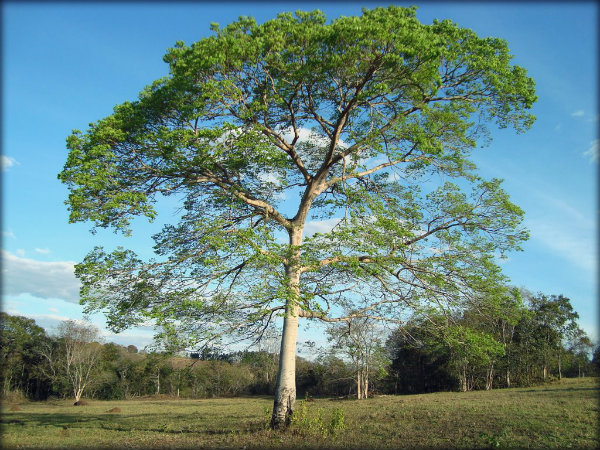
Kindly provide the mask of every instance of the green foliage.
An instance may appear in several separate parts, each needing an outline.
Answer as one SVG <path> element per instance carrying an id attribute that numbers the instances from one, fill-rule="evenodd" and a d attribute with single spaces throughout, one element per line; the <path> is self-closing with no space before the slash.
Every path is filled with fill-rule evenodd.
<path id="1" fill-rule="evenodd" d="M 329 437 L 334 438 L 341 432 L 343 432 L 346 428 L 344 412 L 341 408 L 336 408 L 332 410 L 328 419 L 326 419 L 322 408 L 309 408 L 306 400 L 301 400 L 298 405 L 292 416 L 291 429 L 302 434 L 318 434 L 325 438 Z"/>
<path id="2" fill-rule="evenodd" d="M 485 389 L 489 368 L 493 369 L 493 387 L 506 387 L 509 372 L 511 386 L 529 386 L 542 380 L 541 368 L 544 361 L 544 347 L 535 345 L 536 334 L 527 334 L 536 327 L 539 319 L 529 313 L 533 305 L 527 303 L 518 314 L 518 322 L 514 322 L 514 338 L 502 340 L 503 327 L 499 326 L 498 317 L 513 317 L 504 310 L 505 315 L 495 316 L 471 312 L 465 314 L 444 334 L 444 327 L 423 318 L 422 322 L 415 318 L 391 334 L 384 347 L 392 364 L 382 374 L 370 373 L 368 390 L 377 394 L 411 394 L 459 389 L 460 383 L 460 367 L 466 367 L 470 389 Z M 211 359 L 194 359 L 157 353 L 132 353 L 128 347 L 108 343 L 99 345 L 99 354 L 92 383 L 85 388 L 86 399 L 125 400 L 156 395 L 160 385 L 159 396 L 186 398 L 221 398 L 256 394 L 261 395 L 273 394 L 278 356 L 265 351 L 205 354 Z M 31 319 L 3 314 L 2 351 L 7 364 L 3 365 L 3 398 L 7 401 L 39 400 L 52 396 L 63 398 L 71 397 L 73 388 L 57 365 L 53 378 L 52 368 L 44 354 L 59 364 L 61 355 L 61 341 L 47 335 Z M 296 357 L 296 381 L 298 394 L 306 397 L 306 409 L 319 397 L 356 398 L 356 369 L 352 361 L 346 361 L 327 351 L 313 361 Z M 590 362 L 591 340 L 580 330 L 575 335 L 563 334 L 560 356 L 563 377 L 589 377 L 597 373 L 598 348 Z M 330 416 L 324 414 L 323 425 L 331 436 L 345 422 L 332 411 Z M 548 352 L 548 380 L 558 378 L 558 352 Z M 17 346 L 17 342 L 26 343 L 31 339 L 36 347 Z M 19 330 L 28 332 L 13 334 Z"/>
<path id="3" fill-rule="evenodd" d="M 328 427 L 328 434 L 334 438 L 341 432 L 343 432 L 346 430 L 347 426 L 345 422 L 345 417 L 344 412 L 341 408 L 337 408 L 332 411 Z"/>
<path id="4" fill-rule="evenodd" d="M 112 115 L 91 124 L 85 132 L 74 131 L 67 141 L 69 154 L 59 179 L 68 186 L 70 219 L 129 233 L 133 217 L 156 218 L 154 203 L 163 196 L 176 196 L 184 207 L 181 219 L 154 235 L 156 258 L 145 262 L 130 250 L 95 248 L 75 269 L 82 282 L 81 299 L 88 312 L 103 311 L 115 332 L 150 319 L 163 330 L 158 338 L 173 348 L 191 347 L 222 334 L 237 338 L 254 337 L 277 316 L 291 311 L 306 317 L 326 319 L 337 309 L 354 309 L 362 315 L 398 319 L 405 304 L 420 312 L 429 307 L 433 295 L 453 309 L 505 281 L 494 261 L 495 254 L 515 250 L 528 235 L 522 226 L 523 211 L 510 202 L 499 181 L 478 178 L 469 154 L 485 136 L 488 122 L 524 132 L 535 120 L 529 111 L 536 99 L 534 83 L 523 68 L 514 66 L 505 40 L 482 37 L 447 20 L 422 25 L 416 18 L 416 8 L 391 7 L 364 9 L 361 16 L 327 20 L 322 11 L 283 13 L 261 25 L 249 16 L 222 27 L 212 23 L 213 35 L 190 45 L 178 41 L 164 56 L 170 73 L 146 87 L 136 99 L 116 106 Z M 344 217 L 333 230 L 303 239 L 304 227 L 309 220 Z M 446 185 L 429 188 L 432 173 L 448 180 Z M 288 244 L 275 239 L 281 233 L 289 235 Z"/>
<path id="5" fill-rule="evenodd" d="M 42 370 L 45 364 L 44 358 L 39 354 L 39 349 L 49 344 L 50 340 L 43 328 L 37 325 L 34 320 L 21 316 L 14 316 L 0 311 L 0 374 L 2 381 L 1 393 L 4 398 L 9 396 L 16 397 L 27 397 L 35 399 L 44 399 L 50 394 L 51 382 Z"/>
<path id="6" fill-rule="evenodd" d="M 596 376 L 600 376 L 600 345 L 597 345 L 593 353 L 591 364 L 593 369 Z"/>
<path id="7" fill-rule="evenodd" d="M 589 352 L 593 345 L 585 333 L 576 325 L 576 316 L 568 299 L 562 296 L 525 295 L 525 303 L 518 289 L 506 288 L 498 291 L 495 297 L 479 301 L 459 316 L 452 317 L 414 317 L 406 326 L 395 331 L 386 344 L 392 361 L 386 388 L 395 393 L 429 392 L 438 390 L 471 389 L 490 389 L 494 386 L 528 386 L 544 380 L 558 379 L 562 376 L 575 377 L 588 376 L 592 370 Z"/>
<path id="8" fill-rule="evenodd" d="M 264 429 L 269 429 L 271 428 L 272 408 L 268 407 L 269 406 L 264 406 L 263 409 L 263 425 Z"/>

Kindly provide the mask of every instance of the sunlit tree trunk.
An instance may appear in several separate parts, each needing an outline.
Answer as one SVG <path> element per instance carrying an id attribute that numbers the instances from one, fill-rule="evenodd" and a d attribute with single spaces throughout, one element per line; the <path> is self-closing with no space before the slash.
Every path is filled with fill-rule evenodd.
<path id="1" fill-rule="evenodd" d="M 463 365 L 462 369 L 460 373 L 460 378 L 461 390 L 462 392 L 466 392 L 468 390 L 467 375 L 466 365 Z"/>
<path id="2" fill-rule="evenodd" d="M 545 362 L 542 368 L 542 372 L 543 380 L 545 381 L 547 378 L 548 369 L 547 371 L 547 364 L 546 366 Z"/>
<path id="3" fill-rule="evenodd" d="M 295 368 L 298 330 L 298 322 L 300 309 L 298 305 L 300 275 L 297 263 L 299 256 L 299 251 L 295 251 L 290 264 L 286 266 L 286 274 L 289 281 L 289 295 L 287 300 L 281 342 L 279 367 L 276 384 L 273 412 L 271 423 L 271 428 L 280 428 L 289 425 L 293 413 L 296 397 Z M 290 244 L 296 248 L 301 245 L 302 230 L 296 229 L 290 232 Z"/>
<path id="4" fill-rule="evenodd" d="M 271 424 L 273 428 L 277 428 L 288 425 L 292 417 L 296 396 L 295 371 L 295 365 L 296 349 L 298 330 L 298 309 L 296 306 L 288 305 L 284 322 L 280 353 L 280 362 L 275 391 L 275 395 L 272 420 Z"/>
<path id="5" fill-rule="evenodd" d="M 486 390 L 491 390 L 492 388 L 493 383 L 494 371 L 493 363 L 490 363 L 490 364 L 486 372 Z"/>

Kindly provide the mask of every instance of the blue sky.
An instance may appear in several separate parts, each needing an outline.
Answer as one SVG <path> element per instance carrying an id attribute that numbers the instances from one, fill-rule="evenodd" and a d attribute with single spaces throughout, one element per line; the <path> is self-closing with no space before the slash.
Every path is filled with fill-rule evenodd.
<path id="1" fill-rule="evenodd" d="M 283 11 L 322 9 L 330 20 L 341 15 L 359 14 L 362 6 L 373 7 L 390 3 L 314 2 L 250 3 L 47 3 L 3 2 L 2 171 L 2 309 L 8 313 L 28 316 L 49 330 L 64 318 L 82 318 L 73 264 L 80 261 L 94 245 L 125 245 L 148 257 L 152 245 L 151 234 L 176 216 L 169 212 L 154 224 L 136 222 L 134 236 L 128 239 L 103 230 L 91 236 L 88 224 L 68 224 L 67 190 L 56 178 L 66 159 L 65 139 L 73 129 L 86 129 L 89 123 L 109 115 L 116 104 L 135 99 L 144 86 L 169 72 L 161 56 L 180 39 L 189 44 L 210 34 L 209 22 L 229 23 L 241 15 L 253 15 L 260 23 Z M 473 154 L 483 176 L 501 178 L 513 201 L 524 209 L 531 236 L 522 253 L 512 253 L 502 267 L 513 283 L 535 292 L 567 295 L 580 316 L 580 324 L 594 340 L 598 340 L 598 258 L 597 229 L 598 119 L 597 2 L 479 3 L 475 2 L 395 3 L 402 6 L 418 5 L 417 17 L 424 23 L 447 18 L 482 35 L 507 39 L 516 64 L 524 66 L 535 80 L 539 99 L 533 111 L 538 118 L 532 129 L 518 136 L 511 130 L 493 131 L 491 144 Z M 142 347 L 151 342 L 152 330 L 139 328 L 114 337 L 106 331 L 106 340 Z M 301 327 L 299 341 L 314 339 L 316 330 Z M 92 321 L 102 327 L 104 318 L 95 315 Z"/>

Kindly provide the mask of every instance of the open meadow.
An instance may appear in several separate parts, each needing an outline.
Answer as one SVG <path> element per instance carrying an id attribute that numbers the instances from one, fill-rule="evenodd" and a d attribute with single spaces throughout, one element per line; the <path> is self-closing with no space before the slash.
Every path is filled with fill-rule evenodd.
<path id="1" fill-rule="evenodd" d="M 298 402 L 294 424 L 286 431 L 272 431 L 267 428 L 273 399 L 265 397 L 190 400 L 174 399 L 141 399 L 125 401 L 89 401 L 83 406 L 73 406 L 72 401 L 61 400 L 2 405 L 2 447 L 9 449 L 40 448 L 48 449 L 123 448 L 235 448 L 239 449 L 272 448 L 483 448 L 591 449 L 599 447 L 598 433 L 599 391 L 598 378 L 566 379 L 536 387 L 460 393 L 450 392 L 403 396 L 380 396 L 365 400 L 312 399 Z"/>

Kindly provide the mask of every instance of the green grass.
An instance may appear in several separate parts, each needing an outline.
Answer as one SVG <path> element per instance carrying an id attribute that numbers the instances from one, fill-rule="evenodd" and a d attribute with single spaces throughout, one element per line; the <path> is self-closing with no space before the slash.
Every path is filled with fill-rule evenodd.
<path id="1" fill-rule="evenodd" d="M 382 396 L 365 400 L 341 400 L 319 399 L 304 404 L 304 418 L 286 431 L 271 431 L 265 427 L 273 400 L 266 397 L 223 399 L 184 400 L 89 401 L 87 406 L 73 406 L 71 401 L 26 402 L 19 404 L 20 411 L 10 411 L 12 404 L 2 404 L 2 447 L 7 449 L 30 448 L 82 448 L 230 448 L 243 449 L 266 448 L 444 448 L 480 448 L 591 449 L 600 447 L 598 436 L 599 387 L 597 378 L 569 379 L 537 387 L 456 393 L 440 393 L 405 396 Z M 112 413 L 107 411 L 119 407 L 122 412 Z M 340 426 L 340 411 L 344 418 Z"/>

